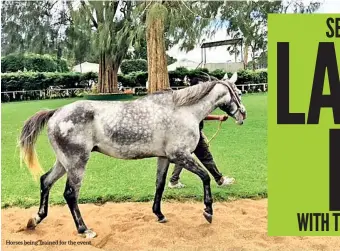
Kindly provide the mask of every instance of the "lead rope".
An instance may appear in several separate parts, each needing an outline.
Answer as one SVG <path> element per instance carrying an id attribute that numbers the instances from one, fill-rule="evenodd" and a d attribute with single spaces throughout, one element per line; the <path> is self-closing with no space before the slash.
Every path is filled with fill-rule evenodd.
<path id="1" fill-rule="evenodd" d="M 218 129 L 217 130 L 210 140 L 207 140 L 208 146 L 209 147 L 210 147 L 210 143 L 217 135 L 221 128 L 222 122 L 224 121 L 220 121 L 219 126 L 218 124 Z M 205 135 L 203 136 L 207 139 Z"/>

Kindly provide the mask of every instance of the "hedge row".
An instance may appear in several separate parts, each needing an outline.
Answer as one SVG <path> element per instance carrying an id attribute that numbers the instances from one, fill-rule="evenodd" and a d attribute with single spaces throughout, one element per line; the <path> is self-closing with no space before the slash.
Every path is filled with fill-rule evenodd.
<path id="1" fill-rule="evenodd" d="M 70 72 L 66 73 L 41 73 L 23 72 L 21 73 L 9 73 L 1 74 L 2 79 L 1 84 L 2 91 L 33 90 L 42 90 L 46 89 L 50 86 L 59 86 L 65 88 L 87 87 L 90 80 L 97 82 L 98 77 L 96 73 L 87 73 L 83 74 Z M 209 72 L 205 69 L 193 70 L 188 70 L 183 68 L 179 68 L 174 71 L 169 71 L 170 85 L 173 86 L 183 86 L 185 76 L 187 76 L 192 82 L 195 77 L 201 80 L 207 80 L 208 78 L 203 72 L 209 73 L 209 75 L 220 79 L 224 76 L 225 72 L 219 70 L 211 72 Z M 123 86 L 128 87 L 145 86 L 148 78 L 147 72 L 134 72 L 127 74 L 118 76 L 118 80 Z M 267 83 L 267 71 L 258 71 L 254 72 L 245 70 L 238 72 L 238 79 L 236 84 L 261 83 Z M 228 73 L 229 77 L 231 77 L 232 73 Z"/>
<path id="2" fill-rule="evenodd" d="M 189 78 L 189 82 L 193 82 L 195 78 L 203 81 L 208 80 L 208 76 L 205 73 L 209 74 L 211 76 L 219 79 L 223 78 L 226 72 L 222 70 L 217 70 L 210 72 L 206 69 L 202 69 L 188 70 L 184 68 L 178 68 L 174 71 L 169 71 L 169 78 L 171 86 L 184 86 L 184 79 L 186 76 Z M 255 83 L 253 84 L 262 83 L 267 83 L 267 71 L 257 71 L 243 70 L 238 72 L 238 79 L 236 83 L 238 85 L 242 84 Z M 125 75 L 118 76 L 118 81 L 122 83 L 124 87 L 125 86 L 133 87 L 138 86 L 145 86 L 148 78 L 148 72 L 132 72 Z M 228 77 L 230 78 L 233 73 L 228 71 Z"/>
<path id="3" fill-rule="evenodd" d="M 8 91 L 31 90 L 44 90 L 51 86 L 58 86 L 64 88 L 79 88 L 88 87 L 89 80 L 97 81 L 97 74 L 93 73 L 87 73 L 83 74 L 79 73 L 41 73 L 23 72 L 21 73 L 9 73 L 1 74 L 1 84 L 2 92 Z"/>
<path id="4" fill-rule="evenodd" d="M 128 74 L 132 72 L 142 71 L 147 72 L 148 67 L 147 62 L 147 60 L 143 59 L 133 59 L 129 60 L 123 60 L 123 62 L 121 64 L 120 68 L 123 74 Z"/>
<path id="5" fill-rule="evenodd" d="M 29 54 L 10 54 L 1 58 L 1 73 L 10 72 L 26 71 L 33 72 L 67 72 L 69 71 L 66 60 L 62 59 L 58 59 L 53 57 L 49 55 Z"/>

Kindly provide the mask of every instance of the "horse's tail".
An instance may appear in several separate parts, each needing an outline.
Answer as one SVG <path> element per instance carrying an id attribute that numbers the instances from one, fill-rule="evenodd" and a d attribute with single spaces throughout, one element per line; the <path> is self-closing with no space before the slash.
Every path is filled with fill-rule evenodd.
<path id="1" fill-rule="evenodd" d="M 34 146 L 40 133 L 48 121 L 52 116 L 56 110 L 44 110 L 38 112 L 26 121 L 25 122 L 23 127 L 21 133 L 19 141 L 20 151 L 20 165 L 22 166 L 23 160 L 27 166 L 35 179 L 37 179 L 38 175 L 42 173 L 42 169 L 38 160 L 36 152 Z"/>

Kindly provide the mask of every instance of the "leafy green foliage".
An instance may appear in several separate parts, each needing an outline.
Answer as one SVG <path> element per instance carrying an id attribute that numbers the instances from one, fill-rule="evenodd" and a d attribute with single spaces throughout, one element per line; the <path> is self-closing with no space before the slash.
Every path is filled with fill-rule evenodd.
<path id="1" fill-rule="evenodd" d="M 182 79 L 186 76 L 190 74 L 188 73 L 192 72 L 184 67 L 177 67 L 179 68 L 175 68 L 177 69 L 173 71 L 169 71 L 169 78 L 172 79 L 177 78 Z"/>
<path id="2" fill-rule="evenodd" d="M 255 60 L 258 50 L 266 51 L 267 47 L 267 14 L 270 13 L 279 11 L 281 4 L 279 1 L 234 1 L 236 2 L 231 2 L 221 8 L 222 15 L 221 20 L 220 27 L 226 26 L 228 35 L 234 38 L 243 38 L 243 48 L 246 50 L 251 49 L 252 57 Z M 229 53 L 239 55 L 240 53 L 240 44 L 227 47 Z M 248 52 L 244 51 L 243 56 Z"/>
<path id="3" fill-rule="evenodd" d="M 220 2 L 207 3 L 212 7 L 219 10 L 221 14 L 220 21 L 213 31 L 212 34 L 218 29 L 225 27 L 229 36 L 232 38 L 243 38 L 243 46 L 244 50 L 243 55 L 247 54 L 249 47 L 250 49 L 253 61 L 250 67 L 255 70 L 258 58 L 267 51 L 267 31 L 268 13 L 285 13 L 289 10 L 295 13 L 311 13 L 316 11 L 320 6 L 320 1 L 312 1 L 306 4 L 306 1 L 300 0 L 278 1 L 256 1 L 252 0 L 250 1 L 229 1 L 225 4 L 219 5 Z M 229 46 L 227 49 L 229 53 L 239 55 L 240 53 L 240 44 Z M 260 65 L 265 65 L 266 57 L 262 57 Z"/>
<path id="4" fill-rule="evenodd" d="M 69 23 L 69 20 L 66 9 L 67 1 L 16 1 L 4 0 L 1 5 L 1 34 L 1 51 L 3 56 L 12 53 L 18 53 L 29 52 L 41 54 L 52 54 L 60 58 L 62 55 L 64 40 L 68 37 L 62 36 L 62 32 Z"/>
<path id="5" fill-rule="evenodd" d="M 170 45 L 178 45 L 181 50 L 188 51 L 192 50 L 197 44 L 202 42 L 201 40 L 202 36 L 206 33 L 206 29 L 214 18 L 217 13 L 216 8 L 207 8 L 209 7 L 207 2 L 199 1 L 167 1 L 163 4 L 168 8 L 167 21 L 165 25 L 166 37 L 168 37 Z M 219 1 L 219 7 L 224 1 Z"/>
<path id="6" fill-rule="evenodd" d="M 65 88 L 81 88 L 86 86 L 87 82 L 91 80 L 97 82 L 99 74 L 91 72 L 82 74 L 80 73 L 41 73 L 23 72 L 21 73 L 9 73 L 1 74 L 1 85 L 2 91 L 34 90 L 44 90 L 51 86 L 62 86 Z M 220 79 L 224 76 L 226 72 L 221 70 L 217 70 L 210 72 L 206 69 L 187 70 L 186 68 L 178 68 L 174 71 L 169 71 L 170 86 L 184 86 L 184 79 L 186 76 L 191 80 L 195 78 L 202 80 L 208 80 L 206 73 L 216 78 Z M 118 80 L 124 87 L 130 87 L 145 86 L 148 78 L 148 72 L 137 71 L 124 74 L 118 75 Z M 243 70 L 238 72 L 238 78 L 237 85 L 243 84 L 262 83 L 267 83 L 267 71 L 257 71 Z M 231 77 L 233 73 L 229 72 L 227 76 Z"/>
<path id="7" fill-rule="evenodd" d="M 135 43 L 133 52 L 130 52 L 128 51 L 125 57 L 125 59 L 143 59 L 147 60 L 147 47 L 146 40 L 141 39 L 141 41 Z M 178 60 L 166 54 L 167 60 L 167 65 L 169 65 L 174 63 Z M 165 41 L 166 39 L 165 43 L 166 49 L 169 49 L 170 43 L 168 38 L 166 36 Z"/>
<path id="8" fill-rule="evenodd" d="M 217 69 L 215 70 L 211 72 L 210 71 L 210 75 L 216 77 L 216 78 L 221 79 L 223 78 L 226 72 L 220 69 Z"/>
<path id="9" fill-rule="evenodd" d="M 148 73 L 146 72 L 142 72 L 138 71 L 136 72 L 132 72 L 128 74 L 124 75 L 118 75 L 118 80 L 123 86 L 128 87 L 145 86 L 146 82 L 148 78 Z"/>
<path id="10" fill-rule="evenodd" d="M 206 73 L 221 80 L 226 72 L 222 70 L 217 70 L 210 72 L 206 69 L 201 69 L 189 70 L 185 68 L 181 67 L 173 71 L 169 71 L 170 86 L 184 86 L 184 78 L 187 76 L 191 81 L 196 78 L 202 81 L 208 80 L 208 76 L 204 73 Z M 243 70 L 238 72 L 238 80 L 236 83 L 237 85 L 244 84 L 250 84 L 267 83 L 267 71 L 257 71 Z M 119 75 L 118 78 L 119 82 L 121 82 L 123 86 L 128 87 L 145 86 L 148 78 L 147 72 L 132 72 L 126 75 Z M 229 78 L 234 74 L 228 71 L 228 76 Z"/>
<path id="11" fill-rule="evenodd" d="M 3 92 L 7 91 L 36 90 L 44 90 L 51 86 L 59 86 L 65 88 L 80 88 L 86 86 L 86 81 L 93 80 L 95 81 L 98 77 L 97 74 L 91 73 L 87 73 L 83 74 L 79 73 L 48 73 L 22 72 L 20 73 L 7 73 L 1 74 L 1 88 Z"/>
<path id="12" fill-rule="evenodd" d="M 294 13 L 312 13 L 319 9 L 319 8 L 321 5 L 321 1 L 317 1 L 311 0 L 313 1 L 296 0 L 292 0 L 284 1 L 281 0 L 281 6 L 280 13 L 286 13 L 289 11 L 293 12 Z M 306 3 L 307 1 L 307 5 Z"/>
<path id="13" fill-rule="evenodd" d="M 88 60 L 93 50 L 91 48 L 91 36 L 92 36 L 90 27 L 88 23 L 86 22 L 85 22 L 81 24 L 80 23 L 78 28 L 77 28 L 73 25 L 72 25 L 66 30 L 66 34 L 68 37 L 67 43 L 67 47 L 71 52 L 72 56 L 77 64 L 86 61 L 91 61 L 92 60 Z M 94 61 L 97 62 L 99 61 Z"/>
<path id="14" fill-rule="evenodd" d="M 267 56 L 267 51 L 263 52 L 262 52 L 260 56 L 253 60 L 248 62 L 247 69 L 257 69 L 266 68 L 268 67 Z"/>
<path id="15" fill-rule="evenodd" d="M 251 71 L 253 70 L 240 70 L 242 71 L 238 71 L 238 78 L 236 84 L 236 85 L 253 84 L 267 83 L 268 82 L 267 75 L 267 71 L 265 70 Z M 233 74 L 232 72 L 226 72 L 222 70 L 216 70 L 209 73 L 209 75 L 220 79 L 222 79 L 226 73 L 227 73 L 229 79 Z M 201 74 L 191 74 L 194 77 L 200 78 L 206 80 L 207 76 L 199 77 L 203 75 Z"/>
<path id="16" fill-rule="evenodd" d="M 1 72 L 13 72 L 22 71 L 27 70 L 25 71 L 40 72 L 65 72 L 69 71 L 66 60 L 62 59 L 58 59 L 49 55 L 29 54 L 10 54 L 1 58 Z"/>
<path id="17" fill-rule="evenodd" d="M 143 59 L 133 59 L 131 60 L 123 60 L 123 61 L 120 68 L 123 74 L 128 74 L 132 72 L 143 71 L 141 72 L 145 71 L 144 72 L 148 70 L 147 67 L 148 67 L 147 62 L 147 60 Z"/>
<path id="18" fill-rule="evenodd" d="M 72 16 L 74 19 L 74 27 L 79 30 L 86 23 L 87 27 L 83 30 L 90 30 L 92 35 L 91 39 L 93 48 L 100 53 L 103 53 L 114 62 L 119 65 L 125 56 L 129 47 L 134 41 L 139 34 L 140 37 L 143 27 L 133 10 L 137 6 L 142 4 L 142 2 L 134 1 L 126 1 L 119 3 L 119 1 L 81 1 L 81 8 L 72 12 Z M 96 16 L 92 15 L 96 12 Z"/>

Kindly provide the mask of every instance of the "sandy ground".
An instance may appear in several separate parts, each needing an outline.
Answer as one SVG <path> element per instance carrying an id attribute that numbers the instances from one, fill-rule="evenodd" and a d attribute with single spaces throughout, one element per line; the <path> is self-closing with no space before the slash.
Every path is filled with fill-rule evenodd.
<path id="1" fill-rule="evenodd" d="M 169 221 L 164 224 L 157 223 L 151 209 L 152 203 L 107 203 L 103 205 L 88 204 L 79 206 L 87 226 L 97 232 L 98 236 L 94 239 L 89 240 L 78 236 L 70 213 L 67 206 L 55 206 L 50 208 L 48 217 L 33 231 L 25 229 L 27 219 L 37 211 L 36 207 L 28 209 L 13 208 L 2 210 L 2 250 L 33 251 L 41 250 L 56 251 L 83 250 L 81 251 L 110 250 L 128 251 L 144 250 L 163 251 L 167 250 L 186 251 L 210 251 L 271 250 L 275 251 L 284 250 L 340 250 L 340 238 L 334 237 L 268 237 L 266 232 L 267 226 L 267 200 L 239 200 L 234 202 L 214 203 L 214 218 L 212 224 L 207 223 L 202 214 L 203 203 L 191 202 L 182 203 L 168 202 L 163 202 L 162 210 Z M 38 240 L 45 241 L 44 245 L 21 244 L 16 242 L 24 241 L 33 243 Z M 48 241 L 58 243 L 54 245 L 46 243 Z"/>

